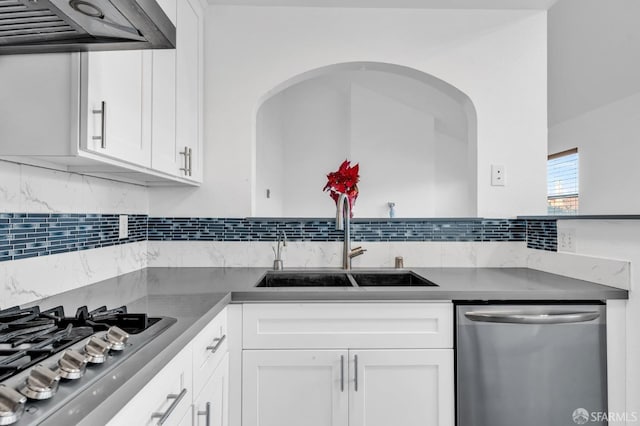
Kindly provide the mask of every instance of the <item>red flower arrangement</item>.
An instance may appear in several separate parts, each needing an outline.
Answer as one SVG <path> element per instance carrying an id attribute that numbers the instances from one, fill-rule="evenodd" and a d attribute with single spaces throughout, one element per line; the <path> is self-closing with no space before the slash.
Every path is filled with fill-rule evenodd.
<path id="1" fill-rule="evenodd" d="M 329 194 L 336 204 L 341 193 L 343 193 L 347 195 L 351 210 L 351 217 L 353 217 L 353 208 L 359 192 L 357 185 L 359 181 L 359 164 L 351 166 L 349 160 L 345 160 L 336 172 L 332 172 L 327 175 L 328 180 L 327 183 L 323 189 L 323 191 L 329 191 Z"/>

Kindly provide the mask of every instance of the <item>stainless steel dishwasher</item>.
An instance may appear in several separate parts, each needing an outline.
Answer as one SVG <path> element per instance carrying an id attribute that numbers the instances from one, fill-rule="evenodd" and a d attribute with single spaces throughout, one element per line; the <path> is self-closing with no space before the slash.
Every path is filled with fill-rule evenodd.
<path id="1" fill-rule="evenodd" d="M 514 304 L 456 304 L 456 372 L 457 426 L 573 426 L 577 424 L 606 425 L 605 421 L 592 421 L 591 412 L 607 412 L 606 335 L 606 310 L 603 304 L 522 305 Z"/>

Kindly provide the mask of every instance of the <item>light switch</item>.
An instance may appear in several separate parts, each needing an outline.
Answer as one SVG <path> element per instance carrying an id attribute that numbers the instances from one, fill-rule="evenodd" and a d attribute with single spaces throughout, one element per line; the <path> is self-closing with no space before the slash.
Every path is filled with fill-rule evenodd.
<path id="1" fill-rule="evenodd" d="M 492 165 L 491 168 L 491 185 L 494 186 L 505 186 L 505 175 L 504 166 L 502 165 Z"/>
<path id="2" fill-rule="evenodd" d="M 119 215 L 119 239 L 124 239 L 128 238 L 128 215 L 124 214 L 123 215 Z"/>

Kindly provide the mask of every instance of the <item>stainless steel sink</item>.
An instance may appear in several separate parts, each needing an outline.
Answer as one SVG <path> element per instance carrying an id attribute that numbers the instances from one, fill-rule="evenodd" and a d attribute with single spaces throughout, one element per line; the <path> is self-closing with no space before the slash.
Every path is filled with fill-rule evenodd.
<path id="1" fill-rule="evenodd" d="M 411 271 L 403 270 L 373 270 L 351 271 L 270 271 L 265 274 L 256 285 L 256 287 L 270 288 L 285 287 L 296 287 L 300 288 L 309 287 L 411 287 L 428 287 L 437 285 Z"/>
<path id="2" fill-rule="evenodd" d="M 262 278 L 255 287 L 352 287 L 354 283 L 350 279 L 347 273 L 337 272 L 309 271 L 311 272 L 301 271 L 278 271 L 274 272 L 268 271 Z"/>
<path id="3" fill-rule="evenodd" d="M 374 286 L 378 287 L 411 287 L 418 286 L 425 287 L 438 285 L 418 275 L 411 271 L 395 271 L 380 271 L 352 272 L 351 275 L 359 287 L 370 287 Z"/>

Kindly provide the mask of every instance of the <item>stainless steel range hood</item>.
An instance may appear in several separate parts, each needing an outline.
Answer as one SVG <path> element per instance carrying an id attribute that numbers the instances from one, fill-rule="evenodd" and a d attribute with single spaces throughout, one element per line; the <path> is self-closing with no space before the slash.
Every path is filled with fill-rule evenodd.
<path id="1" fill-rule="evenodd" d="M 155 0 L 0 0 L 0 54 L 67 52 L 102 50 L 158 49 L 175 47 L 176 28 Z"/>

